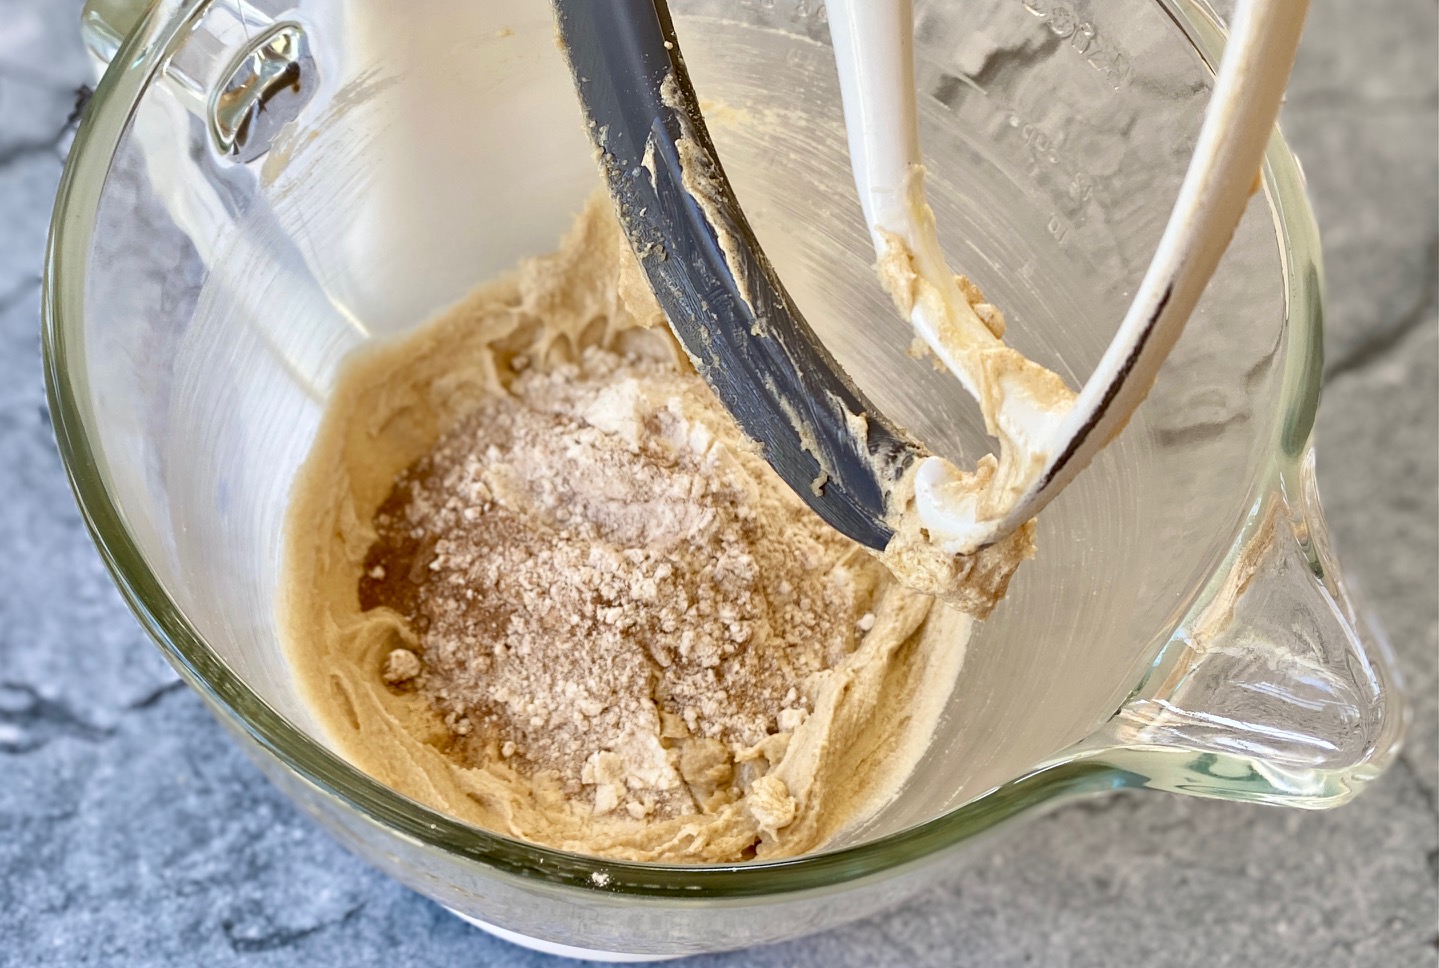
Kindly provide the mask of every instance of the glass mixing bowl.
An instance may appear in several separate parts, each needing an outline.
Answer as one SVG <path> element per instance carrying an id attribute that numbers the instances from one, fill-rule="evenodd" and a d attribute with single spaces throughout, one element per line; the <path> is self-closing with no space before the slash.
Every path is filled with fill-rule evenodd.
<path id="1" fill-rule="evenodd" d="M 1403 724 L 1391 658 L 1374 626 L 1355 610 L 1334 565 L 1314 488 L 1310 440 L 1320 381 L 1320 278 L 1316 234 L 1296 163 L 1275 133 L 1257 194 L 1185 337 L 1132 425 L 1041 518 L 1038 557 L 1021 569 L 1006 602 L 975 632 L 949 706 L 919 767 L 891 805 L 820 855 L 714 868 L 616 863 L 534 847 L 461 824 L 396 794 L 339 758 L 295 689 L 275 627 L 285 498 L 347 353 L 420 324 L 478 283 L 553 245 L 598 180 L 544 0 L 362 0 L 90 0 L 84 29 L 105 71 L 73 145 L 55 213 L 47 263 L 44 340 L 54 425 L 77 498 L 114 579 L 159 647 L 270 777 L 335 836 L 374 865 L 464 915 L 533 942 L 635 957 L 713 951 L 793 937 L 878 911 L 955 870 L 952 857 L 990 832 L 1072 797 L 1129 786 L 1308 808 L 1345 801 L 1392 758 Z M 1211 10 L 1192 0 L 934 0 L 917 4 L 917 75 L 931 198 L 950 259 L 1007 312 L 1016 346 L 1079 384 L 1102 352 L 1157 241 L 1194 142 L 1223 37 Z M 850 176 L 823 6 L 813 0 L 675 0 L 675 19 L 720 152 L 757 234 L 810 321 L 871 398 L 935 449 L 968 463 L 989 447 L 977 410 L 952 380 L 907 357 L 910 335 L 878 285 Z"/>

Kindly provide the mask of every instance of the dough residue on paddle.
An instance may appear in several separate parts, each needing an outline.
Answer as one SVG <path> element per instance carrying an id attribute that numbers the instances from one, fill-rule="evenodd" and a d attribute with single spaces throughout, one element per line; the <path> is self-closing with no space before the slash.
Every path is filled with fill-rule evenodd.
<path id="1" fill-rule="evenodd" d="M 548 846 L 613 858 L 699 863 L 785 857 L 819 849 L 892 799 L 927 745 L 962 662 L 971 619 L 900 586 L 874 557 L 824 524 L 775 475 L 677 350 L 603 199 L 590 204 L 556 253 L 523 263 L 513 276 L 484 286 L 432 324 L 348 362 L 291 497 L 281 609 L 289 652 L 305 693 L 343 755 L 399 792 L 480 827 Z"/>
<path id="2" fill-rule="evenodd" d="M 1032 519 L 997 538 L 992 527 L 1004 519 L 1045 467 L 1058 420 L 1073 406 L 1074 395 L 1057 375 L 1003 344 L 1005 317 L 966 277 L 951 277 L 936 244 L 920 259 L 899 236 L 876 227 L 884 241 L 876 267 L 881 283 L 907 319 L 920 305 L 937 330 L 929 335 L 935 345 L 916 339 L 919 346 L 962 368 L 984 414 L 988 431 L 1000 441 L 1000 454 L 983 456 L 973 471 L 965 472 L 936 455 L 923 455 L 886 483 L 887 523 L 893 534 L 878 556 L 898 580 L 911 590 L 934 596 L 976 618 L 984 620 L 1003 597 L 1018 566 L 1034 554 L 1036 525 Z M 673 110 L 682 132 L 676 143 L 685 190 L 703 211 L 744 300 L 754 309 L 755 303 L 741 250 L 745 247 L 727 213 L 725 179 L 699 133 L 691 127 L 692 96 L 673 73 L 660 84 L 661 99 Z M 934 239 L 934 217 L 923 195 L 923 167 L 915 165 L 906 179 L 905 193 L 915 223 L 927 227 L 921 235 Z M 811 487 L 818 493 L 832 474 L 803 421 L 781 399 L 781 407 L 819 469 Z M 810 406 L 833 406 L 832 419 L 861 424 L 867 415 L 853 412 L 839 399 L 810 402 Z M 893 471 L 888 454 L 878 457 L 875 478 L 884 482 Z M 759 340 L 767 336 L 761 324 L 753 334 Z M 858 426 L 855 437 L 864 440 L 864 426 Z"/>

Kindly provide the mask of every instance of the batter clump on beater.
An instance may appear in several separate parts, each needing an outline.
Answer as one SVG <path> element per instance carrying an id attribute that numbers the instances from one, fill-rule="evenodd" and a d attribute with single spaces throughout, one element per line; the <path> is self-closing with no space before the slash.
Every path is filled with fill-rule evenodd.
<path id="1" fill-rule="evenodd" d="M 636 270 L 605 203 L 592 203 L 557 253 L 523 264 L 515 277 L 484 287 L 434 324 L 348 365 L 296 488 L 289 524 L 285 612 L 291 654 L 308 695 L 344 754 L 370 773 L 416 799 L 480 826 L 554 847 L 619 858 L 709 863 L 787 856 L 817 849 L 892 798 L 923 751 L 961 663 L 970 620 L 898 585 L 876 558 L 820 521 L 777 477 L 678 352 Z"/>

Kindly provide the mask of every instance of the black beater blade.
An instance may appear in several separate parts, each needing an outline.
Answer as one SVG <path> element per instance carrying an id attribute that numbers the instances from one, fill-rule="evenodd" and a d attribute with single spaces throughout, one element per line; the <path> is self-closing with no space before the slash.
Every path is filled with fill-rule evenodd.
<path id="1" fill-rule="evenodd" d="M 559 33 L 623 229 L 674 332 L 700 373 L 748 436 L 761 444 L 766 460 L 796 493 L 834 528 L 870 548 L 884 549 L 894 531 L 887 521 L 889 485 L 925 450 L 880 413 L 850 380 L 805 321 L 761 249 L 733 193 L 705 127 L 664 0 L 555 0 Z M 686 186 L 685 175 L 703 188 L 703 201 Z M 678 143 L 687 140 L 684 171 Z M 730 241 L 728 256 L 720 239 Z"/>

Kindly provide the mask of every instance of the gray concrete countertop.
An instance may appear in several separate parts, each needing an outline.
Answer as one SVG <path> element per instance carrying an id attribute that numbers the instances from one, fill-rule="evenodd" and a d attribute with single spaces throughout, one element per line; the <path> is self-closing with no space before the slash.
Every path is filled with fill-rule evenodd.
<path id="1" fill-rule="evenodd" d="M 1062 809 L 995 843 L 948 883 L 896 911 L 810 940 L 693 963 L 716 966 L 1170 965 L 1435 966 L 1438 955 L 1439 618 L 1436 614 L 1439 421 L 1439 128 L 1439 15 L 1432 0 L 1316 0 L 1282 125 L 1305 165 L 1324 238 L 1329 287 L 1327 385 L 1319 420 L 1319 474 L 1325 505 L 1345 564 L 1386 624 L 1407 676 L 1415 716 L 1403 758 L 1352 806 L 1315 814 L 1127 793 Z M 0 0 L 0 842 L 0 965 L 534 965 L 558 963 L 489 938 L 355 860 L 291 807 L 241 755 L 130 618 L 104 572 L 70 496 L 49 425 L 38 351 L 39 272 L 47 223 L 68 140 L 67 120 L 88 70 L 77 34 L 79 0 Z"/>

